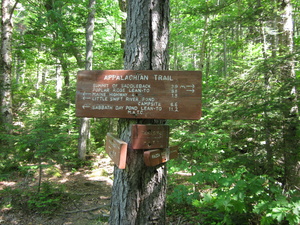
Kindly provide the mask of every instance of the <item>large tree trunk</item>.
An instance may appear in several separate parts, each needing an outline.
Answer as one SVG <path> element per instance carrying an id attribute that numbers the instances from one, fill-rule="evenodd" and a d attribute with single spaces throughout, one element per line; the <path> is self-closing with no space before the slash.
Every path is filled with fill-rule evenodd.
<path id="1" fill-rule="evenodd" d="M 12 20 L 12 16 L 16 2 L 15 4 L 10 0 L 2 0 L 2 10 L 1 33 L 1 45 L 0 80 L 1 103 L 0 107 L 1 109 L 1 113 L 0 117 L 1 121 L 0 125 L 4 126 L 6 132 L 10 132 L 13 119 L 12 108 L 12 93 L 11 86 L 12 64 L 12 46 L 11 48 L 12 40 L 12 33 L 13 29 Z"/>
<path id="2" fill-rule="evenodd" d="M 89 13 L 87 21 L 86 30 L 86 58 L 85 69 L 88 70 L 92 70 L 93 48 L 93 36 L 94 32 L 95 14 L 95 10 L 96 0 L 90 0 L 88 8 L 89 8 Z M 90 134 L 90 119 L 88 118 L 80 118 L 80 127 L 79 132 L 78 151 L 79 157 L 82 161 L 86 159 L 86 154 L 88 147 L 88 142 Z"/>
<path id="3" fill-rule="evenodd" d="M 131 150 L 129 147 L 128 152 L 126 169 L 122 170 L 115 167 L 114 174 L 114 179 L 110 217 L 110 224 L 117 225 L 135 224 L 139 225 L 144 224 L 165 224 L 166 174 L 166 165 L 162 164 L 155 167 L 146 167 L 143 160 L 143 150 Z M 167 49 L 169 33 L 168 25 L 169 21 L 169 0 L 130 0 L 127 7 L 128 10 L 126 32 L 125 55 L 125 69 L 140 70 L 166 70 L 168 63 L 168 56 Z M 138 123 L 153 123 L 160 124 L 166 122 L 162 120 L 137 120 L 119 119 L 119 135 L 122 140 L 130 143 L 131 131 L 131 125 Z"/>
<path id="4" fill-rule="evenodd" d="M 299 167 L 299 138 L 298 134 L 299 116 L 297 102 L 296 79 L 294 67 L 293 32 L 292 9 L 290 0 L 278 0 L 281 20 L 279 24 L 279 35 L 278 39 L 279 45 L 279 56 L 281 61 L 278 72 L 281 88 L 280 92 L 281 94 L 281 107 L 280 107 L 283 117 L 282 131 L 283 133 L 283 142 L 282 147 L 284 159 L 284 183 L 285 189 L 293 189 L 300 186 Z"/>

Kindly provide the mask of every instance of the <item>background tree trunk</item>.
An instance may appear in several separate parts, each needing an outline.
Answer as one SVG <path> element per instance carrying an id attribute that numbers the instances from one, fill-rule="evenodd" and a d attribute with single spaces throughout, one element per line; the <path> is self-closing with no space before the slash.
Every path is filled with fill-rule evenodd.
<path id="1" fill-rule="evenodd" d="M 278 38 L 279 46 L 279 51 L 278 55 L 280 58 L 279 71 L 279 78 L 281 85 L 281 91 L 280 108 L 284 118 L 282 126 L 283 138 L 282 148 L 284 160 L 284 178 L 283 182 L 286 189 L 294 189 L 295 187 L 299 187 L 300 183 L 299 172 L 299 139 L 297 134 L 298 132 L 299 116 L 297 102 L 296 79 L 294 66 L 293 31 L 293 27 L 292 8 L 290 0 L 278 0 L 281 21 L 278 25 L 279 40 Z"/>
<path id="2" fill-rule="evenodd" d="M 12 34 L 13 30 L 12 19 L 12 15 L 17 2 L 15 4 L 10 0 L 2 0 L 2 10 L 1 33 L 1 50 L 0 75 L 1 107 L 0 105 L 1 110 L 1 114 L 0 118 L 1 120 L 1 125 L 3 125 L 6 131 L 6 132 L 10 132 L 11 127 L 13 119 L 12 108 L 12 92 L 11 88 L 12 64 Z"/>
<path id="3" fill-rule="evenodd" d="M 57 59 L 56 72 L 56 93 L 57 99 L 60 99 L 62 93 L 63 85 L 63 81 L 62 68 L 61 63 L 59 59 Z"/>
<path id="4" fill-rule="evenodd" d="M 115 167 L 114 174 L 114 179 L 110 217 L 110 224 L 116 225 L 120 224 L 124 225 L 129 224 L 165 224 L 166 176 L 166 165 L 162 164 L 155 167 L 146 167 L 143 160 L 143 150 L 131 150 L 129 147 L 127 158 L 126 170 L 121 170 Z M 124 65 L 125 69 L 140 70 L 166 70 L 168 63 L 168 53 L 167 51 L 169 32 L 168 26 L 169 22 L 169 1 L 155 0 L 133 0 L 128 2 L 128 10 L 126 32 L 125 55 L 125 60 Z M 149 123 L 161 124 L 165 122 L 164 120 L 136 120 L 120 119 L 119 122 L 118 132 L 121 139 L 129 143 L 131 135 L 131 125 L 138 123 L 151 124 Z"/>
<path id="5" fill-rule="evenodd" d="M 121 29 L 121 33 L 120 37 L 121 41 L 121 48 L 124 49 L 126 36 L 126 18 L 125 20 L 123 16 L 122 18 Z M 128 12 L 127 11 L 127 9 L 126 0 L 118 0 L 120 10 L 124 13 Z"/>
<path id="6" fill-rule="evenodd" d="M 95 8 L 96 0 L 90 0 L 88 8 L 89 8 L 89 13 L 86 28 L 86 58 L 85 69 L 88 70 L 92 70 L 93 48 L 93 35 L 94 31 L 95 15 Z M 88 118 L 80 118 L 80 122 L 79 138 L 78 149 L 79 157 L 82 161 L 86 159 L 86 154 L 88 147 L 88 142 L 90 134 L 90 119 Z"/>

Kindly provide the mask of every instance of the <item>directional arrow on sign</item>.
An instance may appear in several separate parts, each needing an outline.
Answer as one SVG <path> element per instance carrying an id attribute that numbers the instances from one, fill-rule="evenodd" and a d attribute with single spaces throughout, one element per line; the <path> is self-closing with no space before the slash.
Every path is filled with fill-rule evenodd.
<path id="1" fill-rule="evenodd" d="M 91 95 L 93 94 L 84 92 L 83 94 L 83 98 L 81 99 L 86 100 L 91 99 Z"/>
<path id="2" fill-rule="evenodd" d="M 185 90 L 193 93 L 196 91 L 193 89 L 191 90 Z"/>
<path id="3" fill-rule="evenodd" d="M 82 107 L 83 109 L 90 108 L 92 106 L 90 105 L 84 104 Z"/>

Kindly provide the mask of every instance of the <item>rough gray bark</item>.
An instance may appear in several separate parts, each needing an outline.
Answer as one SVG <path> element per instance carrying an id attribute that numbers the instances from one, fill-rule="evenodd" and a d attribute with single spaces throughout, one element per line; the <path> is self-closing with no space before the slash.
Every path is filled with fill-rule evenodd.
<path id="1" fill-rule="evenodd" d="M 90 0 L 88 8 L 89 8 L 89 13 L 86 28 L 86 58 L 85 69 L 88 70 L 92 70 L 93 48 L 93 37 L 94 31 L 95 15 L 96 11 L 95 10 L 96 0 Z M 79 134 L 78 149 L 79 159 L 84 160 L 86 159 L 86 154 L 88 147 L 88 142 L 90 131 L 90 119 L 88 118 L 80 118 L 80 125 Z"/>
<path id="2" fill-rule="evenodd" d="M 112 195 L 110 217 L 109 224 L 118 225 L 135 224 L 139 225 L 146 224 L 165 224 L 166 176 L 166 165 L 164 164 L 153 167 L 146 167 L 143 160 L 143 150 L 131 150 L 129 147 L 128 152 L 126 170 L 121 170 L 115 167 L 114 174 L 114 181 Z M 168 52 L 167 52 L 169 32 L 168 26 L 169 20 L 169 0 L 133 0 L 128 2 L 127 8 L 128 10 L 126 32 L 125 55 L 125 60 L 124 65 L 125 69 L 140 70 L 166 70 L 168 63 Z M 155 123 L 157 124 L 166 122 L 162 120 L 137 120 L 119 119 L 119 125 L 118 132 L 121 139 L 129 143 L 131 134 L 131 125 L 138 123 Z"/>
<path id="3" fill-rule="evenodd" d="M 14 3 L 10 0 L 2 0 L 2 9 L 1 32 L 1 49 L 0 74 L 0 78 L 1 106 L 0 104 L 1 111 L 0 120 L 1 118 L 1 123 L 4 127 L 7 132 L 10 132 L 10 125 L 12 125 L 13 118 L 12 109 L 12 92 L 11 87 L 12 65 L 12 46 L 11 48 L 12 40 L 12 33 L 13 29 L 12 20 L 12 15 L 17 2 Z"/>

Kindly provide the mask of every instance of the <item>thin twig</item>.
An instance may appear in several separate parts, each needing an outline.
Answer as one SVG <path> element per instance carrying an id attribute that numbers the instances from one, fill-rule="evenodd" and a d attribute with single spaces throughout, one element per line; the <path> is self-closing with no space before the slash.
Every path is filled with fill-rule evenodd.
<path id="1" fill-rule="evenodd" d="M 97 210 L 108 206 L 109 205 L 101 205 L 103 206 L 98 206 L 93 208 L 87 209 L 83 209 L 71 211 L 64 212 L 67 214 L 69 214 L 81 212 L 88 212 Z"/>

